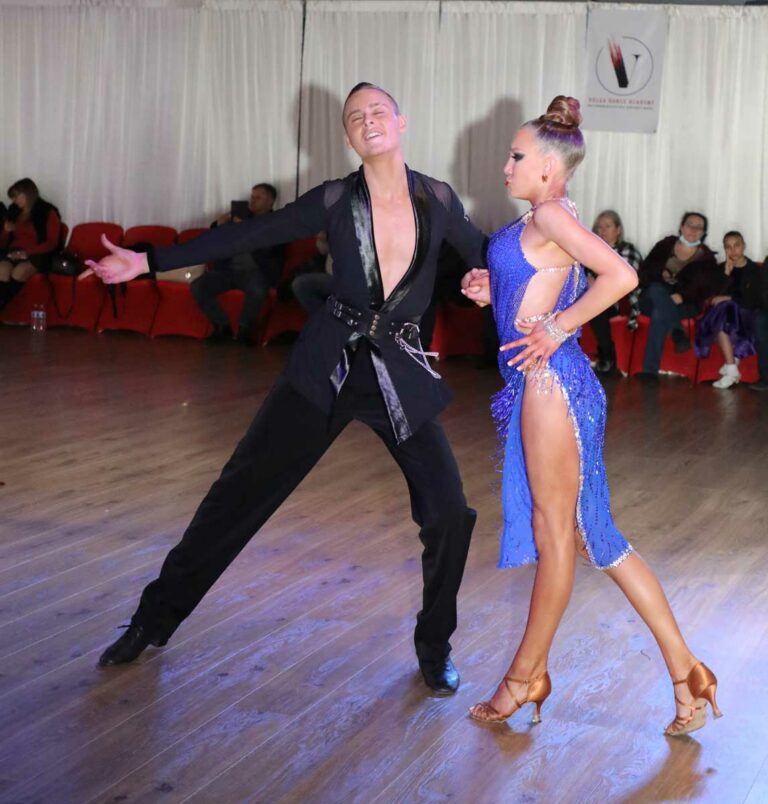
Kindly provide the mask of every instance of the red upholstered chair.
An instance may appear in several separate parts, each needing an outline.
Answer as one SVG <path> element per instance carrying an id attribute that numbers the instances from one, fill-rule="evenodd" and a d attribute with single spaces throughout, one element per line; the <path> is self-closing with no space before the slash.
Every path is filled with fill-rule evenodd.
<path id="1" fill-rule="evenodd" d="M 591 326 L 587 323 L 582 326 L 579 341 L 580 346 L 587 356 L 593 359 L 595 359 L 597 355 L 597 341 Z"/>
<path id="2" fill-rule="evenodd" d="M 211 330 L 210 322 L 200 309 L 192 295 L 190 284 L 185 282 L 169 282 L 159 279 L 156 284 L 159 297 L 159 301 L 152 327 L 151 337 L 166 335 L 181 335 L 201 339 L 206 337 Z"/>
<path id="3" fill-rule="evenodd" d="M 32 310 L 39 305 L 47 308 L 50 294 L 50 289 L 45 274 L 36 273 L 32 275 L 15 297 L 0 312 L 0 321 L 7 324 L 30 325 Z"/>
<path id="4" fill-rule="evenodd" d="M 709 356 L 698 361 L 698 370 L 696 376 L 696 383 L 720 380 L 719 369 L 725 361 L 718 343 L 713 343 Z M 759 378 L 759 373 L 756 354 L 741 360 L 739 366 L 742 382 L 751 383 L 756 382 Z"/>
<path id="5" fill-rule="evenodd" d="M 101 235 L 105 234 L 111 242 L 118 245 L 122 243 L 123 233 L 123 228 L 117 224 L 106 222 L 89 222 L 76 225 L 73 229 L 67 245 L 67 250 L 76 255 L 82 263 L 87 259 L 99 260 L 106 256 L 108 252 L 101 243 Z"/>
<path id="6" fill-rule="evenodd" d="M 162 273 L 158 275 L 157 288 L 159 295 L 159 304 L 156 311 L 151 333 L 152 337 L 167 335 L 180 335 L 201 339 L 206 337 L 211 330 L 210 322 L 197 305 L 191 292 L 190 284 L 185 282 L 164 282 Z M 176 242 L 181 244 L 195 238 L 209 229 L 200 227 L 183 230 L 178 234 Z"/>
<path id="7" fill-rule="evenodd" d="M 176 243 L 180 244 L 184 243 L 209 230 L 204 227 L 197 227 L 183 230 L 178 234 Z"/>
<path id="8" fill-rule="evenodd" d="M 698 362 L 693 347 L 684 353 L 676 352 L 673 341 L 669 336 L 665 342 L 660 367 L 661 372 L 668 372 L 682 375 L 688 378 L 691 383 L 695 381 Z M 635 331 L 629 372 L 632 376 L 642 371 L 645 349 L 647 341 L 650 319 L 644 315 L 639 315 L 638 320 L 638 327 Z M 695 330 L 695 319 L 684 319 L 683 325 L 693 346 Z"/>
<path id="9" fill-rule="evenodd" d="M 52 274 L 48 276 L 50 292 L 47 308 L 48 327 L 69 326 L 94 331 L 96 327 L 107 291 L 103 282 L 93 275 L 81 280 L 74 277 Z"/>
<path id="10" fill-rule="evenodd" d="M 112 297 L 107 293 L 104 298 L 96 328 L 99 333 L 110 330 L 125 330 L 138 332 L 147 336 L 151 332 L 160 297 L 156 282 L 150 279 L 133 279 L 125 285 L 114 285 L 114 308 Z"/>
<path id="11" fill-rule="evenodd" d="M 262 344 L 266 345 L 277 336 L 286 332 L 300 332 L 306 320 L 306 312 L 296 299 L 285 301 L 278 300 L 275 290 L 271 289 L 262 313 Z M 316 236 L 292 242 L 286 245 L 281 281 L 290 281 L 297 267 L 313 259 L 317 255 Z"/>
<path id="12" fill-rule="evenodd" d="M 148 243 L 160 247 L 172 245 L 176 242 L 177 232 L 174 228 L 166 226 L 152 225 L 143 225 L 129 228 L 124 234 L 122 242 L 122 247 L 129 248 L 139 243 Z"/>
<path id="13" fill-rule="evenodd" d="M 634 341 L 635 331 L 628 329 L 627 324 L 628 319 L 626 315 L 617 315 L 610 318 L 611 334 L 616 353 L 616 367 L 626 376 L 630 370 L 630 363 Z M 584 324 L 579 341 L 583 350 L 590 358 L 595 359 L 597 355 L 597 341 L 590 325 Z"/>
<path id="14" fill-rule="evenodd" d="M 115 286 L 114 306 L 112 298 L 108 295 L 103 302 L 97 326 L 99 332 L 110 330 L 126 330 L 139 332 L 146 335 L 151 333 L 156 313 L 160 300 L 160 293 L 154 280 L 134 279 L 125 286 Z M 177 234 L 175 228 L 164 226 L 135 226 L 125 231 L 121 246 L 128 248 L 140 243 L 148 243 L 158 246 L 167 246 L 175 243 Z"/>
<path id="15" fill-rule="evenodd" d="M 459 355 L 482 355 L 484 351 L 482 332 L 482 309 L 476 305 L 466 306 L 449 303 L 438 305 L 430 351 L 438 352 L 438 359 Z"/>
<path id="16" fill-rule="evenodd" d="M 239 321 L 244 303 L 245 296 L 243 292 L 239 290 L 230 290 L 218 296 L 217 301 L 229 318 L 231 329 L 236 336 L 239 328 Z"/>

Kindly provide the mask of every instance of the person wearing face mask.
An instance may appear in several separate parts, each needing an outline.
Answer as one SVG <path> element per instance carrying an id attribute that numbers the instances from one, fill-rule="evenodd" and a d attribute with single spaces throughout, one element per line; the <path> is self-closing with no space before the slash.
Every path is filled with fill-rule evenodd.
<path id="1" fill-rule="evenodd" d="M 603 210 L 595 219 L 592 231 L 607 243 L 637 271 L 642 260 L 642 255 L 634 244 L 625 240 L 623 226 L 620 216 L 613 210 Z M 612 305 L 593 318 L 589 323 L 597 340 L 598 358 L 594 368 L 597 373 L 607 374 L 614 370 L 616 363 L 616 354 L 611 332 L 610 318 L 618 313 L 618 305 Z M 629 328 L 635 330 L 637 323 L 639 293 L 635 288 L 627 297 L 630 305 Z M 590 269 L 586 268 L 587 281 L 591 284 L 597 276 Z"/>
<path id="2" fill-rule="evenodd" d="M 722 239 L 727 259 L 718 266 L 721 271 L 720 284 L 716 295 L 709 300 L 707 310 L 697 325 L 695 349 L 698 358 L 707 358 L 712 345 L 717 340 L 726 361 L 720 369 L 721 378 L 712 384 L 714 388 L 726 389 L 739 383 L 741 377 L 738 367 L 738 361 L 754 354 L 753 316 L 744 293 L 745 280 L 757 270 L 756 264 L 745 255 L 745 241 L 739 231 L 728 231 Z"/>
<path id="3" fill-rule="evenodd" d="M 701 311 L 706 300 L 715 293 L 719 282 L 715 253 L 705 245 L 708 223 L 706 216 L 699 212 L 686 212 L 681 219 L 678 236 L 669 236 L 657 242 L 641 265 L 639 274 L 642 291 L 639 302 L 641 312 L 651 318 L 641 377 L 655 380 L 658 375 L 664 343 L 669 333 L 678 352 L 688 351 L 691 345 L 682 323 L 683 319 L 693 317 Z"/>

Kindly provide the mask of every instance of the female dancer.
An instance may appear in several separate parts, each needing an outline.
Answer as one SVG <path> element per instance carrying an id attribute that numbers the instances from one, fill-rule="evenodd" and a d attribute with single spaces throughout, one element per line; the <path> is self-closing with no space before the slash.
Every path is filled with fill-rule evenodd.
<path id="1" fill-rule="evenodd" d="M 613 525 L 602 453 L 606 406 L 605 395 L 577 341 L 578 328 L 636 287 L 637 273 L 608 245 L 578 222 L 573 205 L 566 197 L 566 183 L 585 154 L 578 100 L 558 95 L 543 116 L 525 124 L 516 134 L 504 173 L 510 196 L 530 201 L 532 207 L 524 216 L 493 234 L 489 249 L 490 280 L 482 270 L 468 273 L 463 282 L 466 295 L 482 304 L 492 300 L 501 343 L 500 367 L 507 386 L 494 398 L 493 411 L 505 442 L 503 485 L 504 529 L 499 567 L 517 566 L 538 560 L 526 630 L 508 672 L 490 700 L 471 707 L 470 717 L 485 722 L 504 721 L 526 703 L 535 704 L 534 722 L 539 722 L 541 706 L 551 690 L 547 662 L 552 642 L 571 595 L 577 549 L 616 582 L 656 638 L 673 681 L 677 712 L 664 734 L 681 735 L 704 726 L 707 701 L 717 716 L 715 675 L 688 649 L 657 578 Z M 581 263 L 589 265 L 598 277 L 588 290 Z"/>

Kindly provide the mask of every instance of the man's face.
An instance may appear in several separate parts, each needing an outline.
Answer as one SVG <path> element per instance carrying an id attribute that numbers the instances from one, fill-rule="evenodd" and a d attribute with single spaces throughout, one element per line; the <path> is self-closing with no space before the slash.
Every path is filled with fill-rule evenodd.
<path id="1" fill-rule="evenodd" d="M 273 207 L 274 201 L 270 193 L 264 187 L 258 187 L 251 190 L 249 202 L 249 209 L 253 215 L 261 215 L 271 211 Z"/>
<path id="2" fill-rule="evenodd" d="M 391 152 L 400 147 L 400 134 L 407 129 L 405 118 L 397 113 L 389 97 L 378 89 L 366 88 L 357 92 L 348 99 L 343 112 L 346 146 L 352 149 L 363 159 Z"/>
<path id="3" fill-rule="evenodd" d="M 745 244 L 742 238 L 737 236 L 733 236 L 726 237 L 724 241 L 724 248 L 726 257 L 735 263 L 740 263 L 744 256 Z"/>

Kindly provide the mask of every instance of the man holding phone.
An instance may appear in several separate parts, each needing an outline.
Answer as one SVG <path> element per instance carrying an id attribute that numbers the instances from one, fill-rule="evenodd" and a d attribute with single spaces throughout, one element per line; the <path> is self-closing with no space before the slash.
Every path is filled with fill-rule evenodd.
<path id="1" fill-rule="evenodd" d="M 214 262 L 210 270 L 191 283 L 191 291 L 199 307 L 212 323 L 213 331 L 207 340 L 214 342 L 229 341 L 234 337 L 227 315 L 217 301 L 218 296 L 229 290 L 238 289 L 244 291 L 245 299 L 238 326 L 237 340 L 246 345 L 252 345 L 260 311 L 270 287 L 275 287 L 280 277 L 283 258 L 283 246 L 274 246 L 259 249 Z M 277 194 L 275 187 L 267 183 L 260 183 L 252 186 L 249 201 L 232 201 L 230 211 L 219 217 L 210 227 L 237 225 L 247 219 L 272 213 Z"/>

